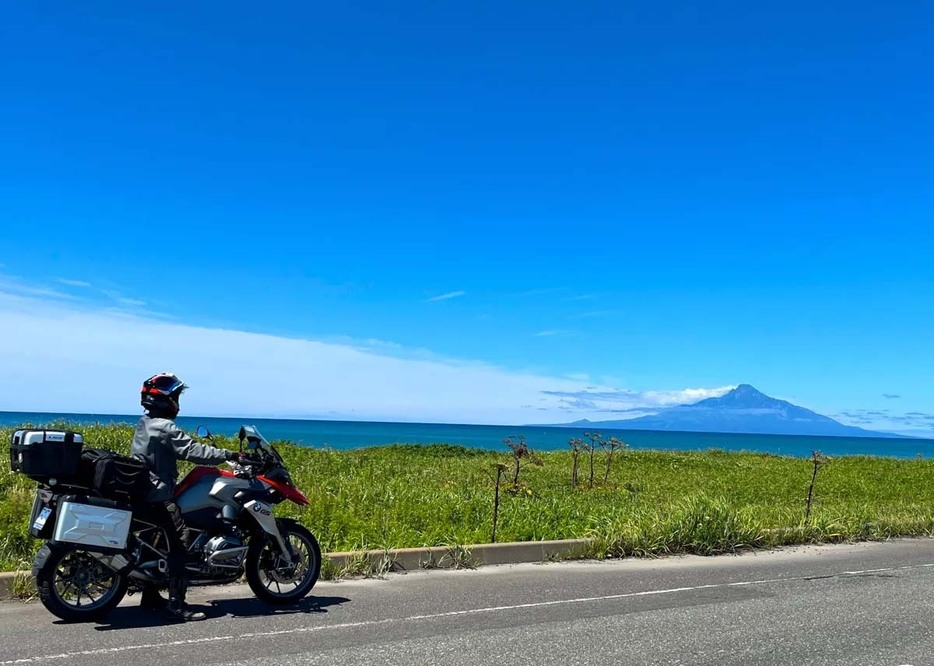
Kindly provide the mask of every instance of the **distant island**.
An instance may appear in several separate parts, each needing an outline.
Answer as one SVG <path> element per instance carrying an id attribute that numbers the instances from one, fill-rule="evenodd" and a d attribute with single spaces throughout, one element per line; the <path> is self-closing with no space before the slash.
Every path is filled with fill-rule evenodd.
<path id="1" fill-rule="evenodd" d="M 591 421 L 586 419 L 564 424 L 555 424 L 559 427 L 592 427 L 613 429 L 757 434 L 902 438 L 907 436 L 881 432 L 877 432 L 843 424 L 831 418 L 781 400 L 770 397 L 748 384 L 742 384 L 721 397 L 705 399 L 697 403 L 662 409 L 657 414 L 625 420 Z"/>

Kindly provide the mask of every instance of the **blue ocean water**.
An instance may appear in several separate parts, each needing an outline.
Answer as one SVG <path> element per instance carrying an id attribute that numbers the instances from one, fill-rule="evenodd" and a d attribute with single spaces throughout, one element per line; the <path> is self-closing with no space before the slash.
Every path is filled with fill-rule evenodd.
<path id="1" fill-rule="evenodd" d="M 180 416 L 177 422 L 181 428 L 192 431 L 200 424 L 219 435 L 234 435 L 243 423 L 253 424 L 270 440 L 285 440 L 308 446 L 347 449 L 396 443 L 446 443 L 493 450 L 505 450 L 503 439 L 511 435 L 523 435 L 532 448 L 540 451 L 567 449 L 570 437 L 582 437 L 588 429 L 535 426 L 501 426 L 274 419 L 197 417 Z M 934 457 L 934 439 L 905 439 L 761 435 L 600 429 L 601 434 L 618 436 L 635 449 L 682 450 L 705 450 L 714 448 L 732 451 L 754 451 L 808 458 L 815 449 L 829 456 L 854 455 L 903 457 Z M 0 426 L 36 425 L 65 421 L 78 425 L 100 423 L 135 423 L 140 416 L 15 412 L 0 412 Z"/>

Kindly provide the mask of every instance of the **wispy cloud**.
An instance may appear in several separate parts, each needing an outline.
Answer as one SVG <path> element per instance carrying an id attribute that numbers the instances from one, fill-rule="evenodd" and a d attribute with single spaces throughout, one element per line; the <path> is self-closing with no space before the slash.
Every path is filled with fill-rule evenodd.
<path id="1" fill-rule="evenodd" d="M 897 394 L 883 393 L 882 396 L 887 399 L 900 399 L 901 395 Z"/>
<path id="2" fill-rule="evenodd" d="M 580 319 L 597 318 L 605 317 L 616 313 L 612 310 L 595 310 L 581 313 L 575 316 Z"/>
<path id="3" fill-rule="evenodd" d="M 585 373 L 570 373 L 565 376 L 569 379 L 581 382 L 588 382 L 591 380 L 590 376 Z M 590 390 L 596 388 L 591 386 L 587 386 L 584 390 Z"/>
<path id="4" fill-rule="evenodd" d="M 92 307 L 96 303 L 106 308 L 107 302 L 111 301 L 121 307 L 137 311 L 148 304 L 144 301 L 139 299 L 128 297 L 113 288 L 95 288 L 93 284 L 83 280 L 68 278 L 56 278 L 54 282 L 60 285 L 81 291 L 70 291 L 42 284 L 32 283 L 19 276 L 0 274 L 0 295 L 47 301 L 51 300 L 83 303 L 85 307 Z"/>
<path id="5" fill-rule="evenodd" d="M 180 373 L 193 388 L 184 407 L 188 414 L 246 416 L 284 416 L 384 420 L 516 424 L 589 418 L 608 412 L 634 415 L 665 402 L 666 392 L 635 392 L 567 378 L 513 370 L 478 361 L 444 358 L 428 353 L 424 355 L 377 340 L 343 343 L 290 338 L 160 320 L 149 313 L 113 312 L 88 303 L 0 294 L 0 365 L 7 376 L 29 376 L 31 382 L 0 385 L 0 401 L 7 409 L 110 413 L 134 413 L 138 408 L 138 384 L 141 378 L 166 367 Z M 95 376 L 97 391 L 77 393 L 57 379 L 61 374 Z M 258 384 L 269 388 L 259 393 L 250 388 Z M 54 366 L 58 373 L 42 372 Z"/>
<path id="6" fill-rule="evenodd" d="M 840 415 L 849 418 L 889 418 L 890 414 L 890 410 L 849 410 L 840 412 Z"/>
<path id="7" fill-rule="evenodd" d="M 842 422 L 866 427 L 873 430 L 928 436 L 934 435 L 934 413 L 930 413 L 914 411 L 901 413 L 894 413 L 890 410 L 884 409 L 869 410 L 865 409 L 854 409 L 839 412 L 831 416 Z"/>
<path id="8" fill-rule="evenodd" d="M 896 420 L 916 423 L 924 421 L 934 421 L 934 414 L 930 413 L 911 412 L 904 415 L 887 417 L 892 420 Z"/>
<path id="9" fill-rule="evenodd" d="M 72 279 L 64 278 L 58 278 L 57 281 L 61 284 L 68 286 L 82 288 L 88 288 L 93 287 L 91 283 L 81 280 Z"/>
<path id="10" fill-rule="evenodd" d="M 534 333 L 532 337 L 552 337 L 565 336 L 569 335 L 573 332 L 569 330 L 557 329 L 551 330 L 545 330 Z"/>
<path id="11" fill-rule="evenodd" d="M 14 276 L 0 275 L 0 294 L 5 294 L 12 297 L 19 297 L 73 301 L 78 299 L 75 296 L 54 288 L 41 285 L 37 285 L 26 283 L 20 278 Z"/>
<path id="12" fill-rule="evenodd" d="M 467 291 L 460 290 L 446 293 L 432 297 L 426 299 L 426 302 L 435 302 L 444 301 L 465 296 Z"/>
<path id="13" fill-rule="evenodd" d="M 534 297 L 555 294 L 565 292 L 567 288 L 557 287 L 543 287 L 510 294 L 507 294 L 507 297 L 518 298 Z"/>
<path id="14" fill-rule="evenodd" d="M 141 300 L 124 296 L 123 294 L 114 290 L 106 289 L 100 291 L 106 296 L 120 305 L 132 308 L 139 308 L 145 306 L 147 303 Z"/>
<path id="15" fill-rule="evenodd" d="M 633 417 L 655 412 L 660 409 L 679 405 L 692 404 L 707 398 L 722 396 L 735 386 L 712 388 L 691 388 L 687 389 L 638 391 L 630 389 L 599 389 L 591 387 L 583 390 L 569 392 L 559 391 L 544 391 L 545 394 L 560 399 L 563 405 L 600 414 L 621 414 Z"/>

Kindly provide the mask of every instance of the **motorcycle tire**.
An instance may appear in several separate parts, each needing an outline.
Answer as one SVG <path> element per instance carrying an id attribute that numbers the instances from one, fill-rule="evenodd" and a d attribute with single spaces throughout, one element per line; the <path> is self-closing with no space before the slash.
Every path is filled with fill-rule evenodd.
<path id="1" fill-rule="evenodd" d="M 251 589 L 259 599 L 272 605 L 285 605 L 298 603 L 308 594 L 315 584 L 320 574 L 321 564 L 321 554 L 319 544 L 311 532 L 296 522 L 289 520 L 279 520 L 279 526 L 283 539 L 289 542 L 293 550 L 303 561 L 296 563 L 283 563 L 277 546 L 273 540 L 259 535 L 252 540 L 246 559 L 246 578 Z"/>
<path id="2" fill-rule="evenodd" d="M 91 554 L 75 546 L 56 545 L 50 548 L 51 552 L 36 576 L 36 582 L 41 603 L 54 615 L 67 622 L 90 622 L 102 619 L 119 604 L 126 594 L 129 582 L 126 577 L 113 571 L 93 558 Z M 82 598 L 88 599 L 88 604 L 81 604 Z"/>

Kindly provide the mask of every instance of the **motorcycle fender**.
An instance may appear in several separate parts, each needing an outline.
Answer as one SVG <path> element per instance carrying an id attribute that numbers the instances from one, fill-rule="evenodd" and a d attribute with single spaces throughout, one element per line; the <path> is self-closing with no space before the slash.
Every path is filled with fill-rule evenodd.
<path id="1" fill-rule="evenodd" d="M 246 512 L 254 518 L 263 530 L 273 539 L 279 547 L 282 553 L 291 556 L 291 550 L 285 542 L 278 527 L 276 518 L 272 511 L 272 506 L 266 503 L 255 500 L 251 500 L 243 505 Z"/>
<path id="2" fill-rule="evenodd" d="M 35 578 L 44 567 L 52 553 L 50 546 L 46 543 L 40 548 L 35 557 L 32 568 L 32 576 Z"/>
<path id="3" fill-rule="evenodd" d="M 299 521 L 289 518 L 278 518 L 277 521 L 280 524 L 288 526 L 289 525 L 300 525 Z"/>

